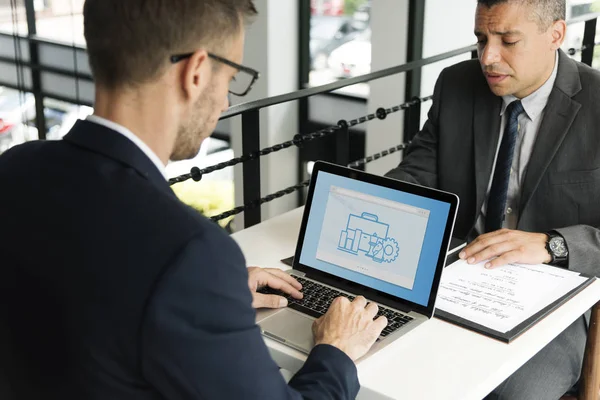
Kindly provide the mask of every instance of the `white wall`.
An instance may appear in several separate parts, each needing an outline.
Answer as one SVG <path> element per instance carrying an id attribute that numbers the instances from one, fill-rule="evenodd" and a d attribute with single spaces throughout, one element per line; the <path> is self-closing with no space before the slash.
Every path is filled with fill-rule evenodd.
<path id="1" fill-rule="evenodd" d="M 374 71 L 406 63 L 408 18 L 408 0 L 374 0 L 372 4 L 371 14 L 372 44 L 372 58 L 371 67 Z M 385 121 L 375 120 L 367 123 L 366 148 L 366 155 L 370 155 L 397 145 L 402 142 L 403 124 L 403 112 L 398 112 L 388 116 Z M 403 103 L 405 95 L 405 74 L 399 74 L 370 82 L 370 95 L 368 101 L 368 113 L 374 112 L 380 107 L 387 107 Z M 378 174 L 383 174 L 397 166 L 400 160 L 400 152 L 367 164 L 367 171 Z"/>
<path id="2" fill-rule="evenodd" d="M 423 59 L 476 43 L 476 39 L 473 33 L 477 0 L 426 0 L 423 48 Z M 425 96 L 433 94 L 435 83 L 442 70 L 446 67 L 471 58 L 470 53 L 433 64 L 422 69 L 421 95 Z M 428 111 L 431 106 L 431 101 L 422 105 L 422 125 L 425 121 Z"/>
<path id="3" fill-rule="evenodd" d="M 234 103 L 246 102 L 273 96 L 297 90 L 299 63 L 298 50 L 299 20 L 297 0 L 254 0 L 259 14 L 247 31 L 246 38 L 244 64 L 260 71 L 261 76 L 247 96 L 241 98 L 231 97 Z M 262 197 L 297 183 L 297 149 L 291 148 L 261 158 L 261 185 Z M 269 146 L 292 139 L 298 128 L 298 119 L 297 102 L 262 109 L 260 114 L 261 132 L 261 148 Z M 290 195 L 264 205 L 262 211 L 263 220 L 292 209 L 296 206 L 296 196 Z M 236 156 L 242 155 L 241 117 L 235 117 L 231 122 L 232 144 Z M 243 204 L 242 166 L 237 166 L 234 173 L 235 177 L 236 205 Z M 237 218 L 237 229 L 243 227 L 242 218 Z"/>

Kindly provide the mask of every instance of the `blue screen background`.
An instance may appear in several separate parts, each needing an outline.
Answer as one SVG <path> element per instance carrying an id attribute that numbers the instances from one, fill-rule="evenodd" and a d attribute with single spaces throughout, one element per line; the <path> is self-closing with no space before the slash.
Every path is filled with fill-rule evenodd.
<path id="1" fill-rule="evenodd" d="M 320 171 L 318 175 L 303 244 L 300 256 L 300 263 L 315 269 L 320 270 L 389 294 L 396 296 L 423 306 L 427 306 L 448 216 L 451 204 L 443 202 L 339 176 Z M 381 198 L 429 210 L 430 214 L 413 287 L 411 290 L 344 268 L 317 259 L 316 255 L 324 219 L 331 185 Z"/>

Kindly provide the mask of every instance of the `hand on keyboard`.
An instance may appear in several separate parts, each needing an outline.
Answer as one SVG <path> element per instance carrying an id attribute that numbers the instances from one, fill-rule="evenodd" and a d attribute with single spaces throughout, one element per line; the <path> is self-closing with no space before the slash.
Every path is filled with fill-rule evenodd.
<path id="1" fill-rule="evenodd" d="M 328 310 L 335 298 L 344 297 L 350 301 L 354 300 L 355 296 L 340 291 L 330 287 L 324 286 L 314 281 L 306 279 L 302 277 L 296 277 L 297 281 L 302 285 L 303 298 L 299 298 L 274 289 L 267 286 L 258 289 L 258 293 L 279 295 L 286 298 L 288 302 L 288 306 L 293 309 L 316 318 L 322 317 Z M 388 323 L 381 333 L 381 338 L 384 338 L 407 324 L 414 319 L 408 315 L 392 309 L 380 306 L 376 315 L 373 319 L 380 316 L 386 316 Z"/>
<path id="2" fill-rule="evenodd" d="M 302 287 L 302 293 L 303 297 L 292 296 L 281 291 L 268 286 L 259 287 L 257 293 L 268 294 L 275 294 L 286 298 L 288 302 L 288 306 L 296 310 L 314 317 L 318 318 L 324 315 L 334 299 L 341 296 L 347 297 L 350 301 L 354 300 L 354 296 L 347 294 L 331 288 L 326 287 L 307 279 L 300 277 L 296 277 L 297 281 Z"/>
<path id="3" fill-rule="evenodd" d="M 345 297 L 339 297 L 334 300 L 325 315 L 314 322 L 313 329 L 316 344 L 328 344 L 336 347 L 343 351 L 354 361 L 366 354 L 388 323 L 385 315 L 374 319 L 378 312 L 378 306 L 374 303 L 368 303 L 364 297 L 358 295 L 352 302 Z"/>
<path id="4" fill-rule="evenodd" d="M 288 274 L 278 269 L 269 268 L 249 267 L 248 270 L 249 287 L 253 297 L 252 307 L 257 308 L 278 308 L 285 307 L 289 304 L 287 298 L 302 299 L 304 295 L 299 291 L 303 287 L 298 281 Z M 265 292 L 265 288 L 271 289 L 271 292 Z M 287 295 L 285 297 L 279 294 Z"/>

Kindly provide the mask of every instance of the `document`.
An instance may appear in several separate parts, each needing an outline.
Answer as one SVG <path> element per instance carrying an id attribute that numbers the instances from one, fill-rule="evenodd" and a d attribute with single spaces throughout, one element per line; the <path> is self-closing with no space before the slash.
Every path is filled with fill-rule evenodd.
<path id="1" fill-rule="evenodd" d="M 484 269 L 485 262 L 470 266 L 465 260 L 459 260 L 444 270 L 436 301 L 436 307 L 451 314 L 502 333 L 508 332 L 558 299 L 588 280 L 576 272 L 547 265 L 510 264 L 496 269 Z"/>

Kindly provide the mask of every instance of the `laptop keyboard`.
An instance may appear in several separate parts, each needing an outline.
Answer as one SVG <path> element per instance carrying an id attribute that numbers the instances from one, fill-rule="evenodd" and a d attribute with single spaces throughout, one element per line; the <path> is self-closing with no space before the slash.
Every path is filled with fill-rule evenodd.
<path id="1" fill-rule="evenodd" d="M 312 281 L 300 277 L 294 276 L 303 286 L 302 292 L 304 296 L 302 299 L 296 299 L 278 290 L 273 289 L 269 287 L 263 287 L 257 291 L 264 294 L 276 294 L 285 297 L 288 301 L 288 307 L 314 317 L 318 318 L 325 314 L 334 299 L 341 296 L 353 301 L 355 297 Z M 380 336 L 385 337 L 399 329 L 407 323 L 413 320 L 413 318 L 405 314 L 378 305 L 379 309 L 377 317 L 382 315 L 386 317 L 389 324 L 385 327 Z"/>

